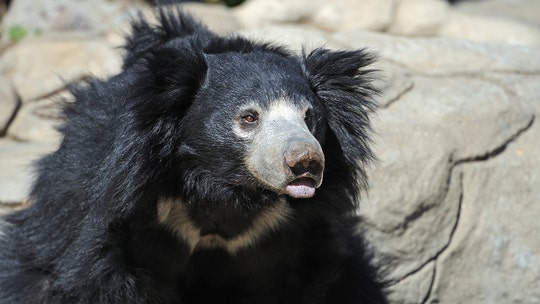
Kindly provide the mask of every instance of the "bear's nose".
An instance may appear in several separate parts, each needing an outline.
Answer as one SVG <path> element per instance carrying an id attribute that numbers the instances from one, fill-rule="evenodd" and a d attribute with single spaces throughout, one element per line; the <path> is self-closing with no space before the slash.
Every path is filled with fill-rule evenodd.
<path id="1" fill-rule="evenodd" d="M 285 162 L 295 176 L 310 175 L 308 176 L 315 177 L 321 175 L 324 167 L 324 156 L 318 144 L 302 139 L 295 138 L 288 141 L 288 144 L 284 154 Z"/>

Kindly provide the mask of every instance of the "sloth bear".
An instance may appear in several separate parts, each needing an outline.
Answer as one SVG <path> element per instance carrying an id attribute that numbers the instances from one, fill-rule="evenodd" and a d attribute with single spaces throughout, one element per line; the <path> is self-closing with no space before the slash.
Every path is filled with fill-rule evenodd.
<path id="1" fill-rule="evenodd" d="M 356 229 L 357 198 L 366 184 L 365 166 L 374 157 L 369 147 L 369 117 L 375 108 L 372 63 L 375 57 L 364 50 L 336 51 L 320 48 L 299 55 L 272 44 L 256 42 L 236 36 L 224 37 L 216 35 L 182 12 L 159 9 L 156 23 L 141 20 L 133 22 L 133 33 L 127 40 L 122 72 L 106 80 L 96 80 L 71 88 L 75 102 L 66 102 L 63 109 L 66 121 L 61 128 L 64 137 L 58 150 L 37 162 L 37 176 L 30 195 L 31 207 L 4 217 L 0 248 L 0 303 L 339 303 L 386 303 L 381 286 L 369 261 L 369 254 Z"/>

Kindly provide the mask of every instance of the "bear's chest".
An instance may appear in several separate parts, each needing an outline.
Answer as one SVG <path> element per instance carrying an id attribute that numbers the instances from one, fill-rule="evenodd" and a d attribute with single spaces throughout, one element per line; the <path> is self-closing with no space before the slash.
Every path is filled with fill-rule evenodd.
<path id="1" fill-rule="evenodd" d="M 180 275 L 178 281 L 178 290 L 182 297 L 183 303 L 260 303 L 260 299 L 264 299 L 270 303 L 280 303 L 277 294 L 280 297 L 293 287 L 291 283 L 294 279 L 290 277 L 291 271 L 284 265 L 280 265 L 264 253 L 246 256 L 232 256 L 222 249 L 199 250 L 192 255 L 187 266 Z M 257 298 L 256 302 L 249 300 Z"/>

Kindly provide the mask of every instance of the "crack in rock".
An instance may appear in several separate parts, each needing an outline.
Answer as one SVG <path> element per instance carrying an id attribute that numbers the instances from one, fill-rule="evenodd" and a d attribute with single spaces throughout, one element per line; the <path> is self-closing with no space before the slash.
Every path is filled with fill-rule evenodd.
<path id="1" fill-rule="evenodd" d="M 22 106 L 22 101 L 18 93 L 12 88 L 16 98 L 16 104 L 11 115 L 8 119 L 5 127 L 4 130 L 0 130 L 0 138 L 5 137 L 11 124 L 12 124 L 20 110 Z"/>
<path id="2" fill-rule="evenodd" d="M 409 83 L 404 89 L 395 96 L 387 101 L 380 107 L 383 109 L 387 109 L 389 108 L 397 102 L 404 96 L 408 93 L 412 91 L 414 87 L 414 82 Z"/>
<path id="3" fill-rule="evenodd" d="M 441 254 L 443 254 L 452 242 L 455 233 L 459 224 L 461 213 L 463 197 L 463 173 L 460 172 L 459 180 L 460 186 L 460 190 L 456 216 L 454 224 L 449 235 L 448 241 L 435 255 L 428 259 L 418 267 L 398 279 L 385 282 L 383 286 L 388 287 L 398 284 L 421 271 L 432 262 L 434 262 L 434 268 L 429 288 L 422 304 L 427 303 L 431 296 L 432 291 L 434 287 L 435 279 L 437 271 L 436 263 Z M 520 136 L 531 128 L 535 121 L 535 116 L 533 115 L 526 125 L 522 128 L 518 129 L 516 133 L 506 140 L 503 144 L 484 154 L 456 160 L 449 168 L 449 173 L 445 188 L 445 194 L 441 197 L 446 197 L 449 191 L 454 169 L 462 164 L 489 160 L 502 154 L 511 143 L 517 140 Z"/>
<path id="4" fill-rule="evenodd" d="M 503 143 L 503 144 L 484 154 L 461 159 L 457 160 L 454 165 L 459 165 L 465 163 L 475 162 L 482 161 L 486 161 L 495 157 L 496 157 L 504 152 L 508 146 L 510 144 L 518 139 L 523 133 L 527 131 L 531 128 L 535 121 L 535 116 L 533 115 L 527 124 L 523 128 L 516 130 L 518 131 Z"/>
<path id="5" fill-rule="evenodd" d="M 436 260 L 435 258 L 434 262 L 432 275 L 430 279 L 430 283 L 428 289 L 424 298 L 421 303 L 422 304 L 424 304 L 428 302 L 431 297 L 431 294 L 435 283 L 435 279 L 437 274 L 437 265 Z M 456 229 L 457 227 L 457 221 L 456 223 Z"/>
<path id="6" fill-rule="evenodd" d="M 448 242 L 431 258 L 423 265 L 418 269 L 420 270 L 424 267 L 430 262 L 434 262 L 434 267 L 433 274 L 430 280 L 430 284 L 425 297 L 421 303 L 424 304 L 431 298 L 431 294 L 434 287 L 437 270 L 437 261 L 439 257 L 443 254 L 453 241 L 455 233 L 457 230 L 460 221 L 462 208 L 463 198 L 463 172 L 459 172 L 459 178 L 460 190 L 457 209 L 456 218 L 453 226 L 449 235 Z M 450 169 L 450 175 L 453 175 L 453 170 L 460 164 L 454 163 Z"/>
<path id="7" fill-rule="evenodd" d="M 463 194 L 463 177 L 461 173 L 460 174 L 458 182 L 460 183 L 460 190 L 458 202 L 458 206 L 456 215 L 456 219 L 450 233 L 448 241 L 440 250 L 436 252 L 434 256 L 428 259 L 418 267 L 406 274 L 402 277 L 398 279 L 386 282 L 385 286 L 387 287 L 398 284 L 401 282 L 423 270 L 426 266 L 432 262 L 435 262 L 442 253 L 448 248 L 451 243 L 454 234 L 457 229 L 459 220 L 461 214 L 461 210 Z M 456 166 L 455 162 L 450 168 L 449 176 L 447 180 L 447 184 L 445 188 L 445 197 L 448 193 L 450 188 L 450 184 L 452 180 L 453 171 Z M 431 287 L 433 285 L 435 276 L 433 275 L 430 284 Z M 430 293 L 426 294 L 426 299 L 429 298 Z"/>

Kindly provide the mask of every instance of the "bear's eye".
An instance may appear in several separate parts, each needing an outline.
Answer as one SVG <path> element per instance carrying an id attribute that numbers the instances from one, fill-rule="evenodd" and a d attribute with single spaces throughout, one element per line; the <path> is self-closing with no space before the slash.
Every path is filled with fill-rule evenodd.
<path id="1" fill-rule="evenodd" d="M 248 113 L 241 116 L 242 122 L 247 125 L 253 125 L 257 123 L 258 121 L 258 114 L 254 113 Z"/>
<path id="2" fill-rule="evenodd" d="M 253 115 L 247 115 L 243 117 L 244 121 L 248 123 L 253 123 L 257 120 L 256 119 Z"/>

